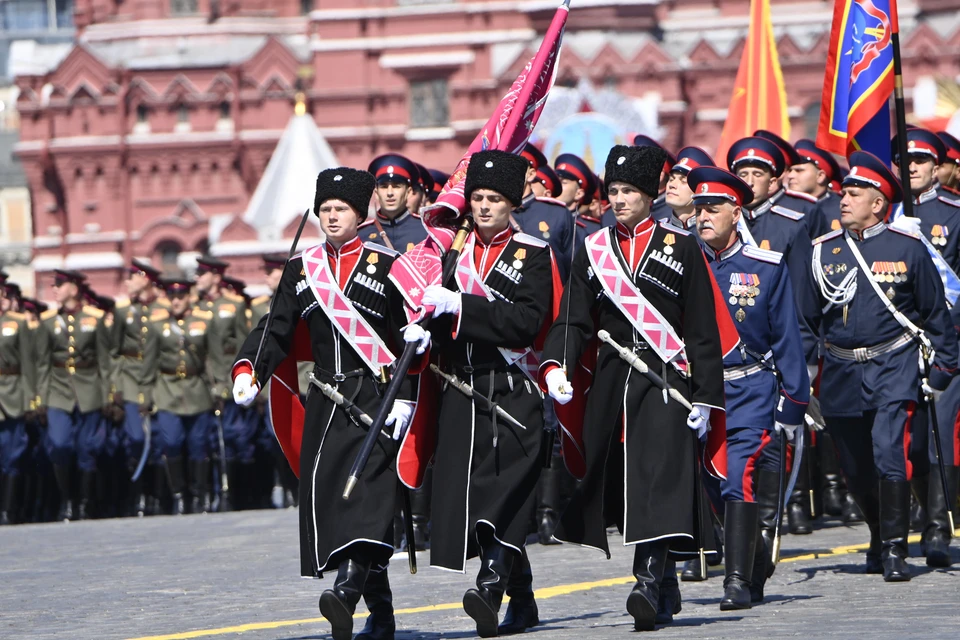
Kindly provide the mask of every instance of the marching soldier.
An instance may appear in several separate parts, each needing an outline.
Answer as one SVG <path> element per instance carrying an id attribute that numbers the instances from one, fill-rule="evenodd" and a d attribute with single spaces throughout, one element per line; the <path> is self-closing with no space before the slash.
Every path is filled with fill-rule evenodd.
<path id="1" fill-rule="evenodd" d="M 396 154 L 387 154 L 374 158 L 367 170 L 377 178 L 376 194 L 378 205 L 377 213 L 364 221 L 358 233 L 363 240 L 374 242 L 401 253 L 408 251 L 426 238 L 426 233 L 418 212 L 409 211 L 407 207 L 408 197 L 420 180 L 420 172 L 417 165 L 403 156 Z"/>
<path id="2" fill-rule="evenodd" d="M 100 416 L 107 403 L 107 392 L 111 371 L 108 335 L 103 323 L 104 313 L 95 307 L 82 305 L 80 301 L 80 286 L 87 277 L 77 271 L 55 270 L 54 290 L 59 309 L 43 312 L 36 339 L 36 351 L 38 374 L 36 406 L 39 412 L 46 412 L 47 428 L 45 447 L 47 455 L 52 463 L 61 501 L 58 520 L 86 519 L 92 515 L 90 509 L 94 498 L 97 463 L 104 441 L 104 431 Z M 80 472 L 80 504 L 75 515 L 72 502 L 73 492 L 72 474 L 74 461 Z"/>
<path id="3" fill-rule="evenodd" d="M 615 523 L 624 535 L 624 545 L 635 545 L 633 572 L 637 581 L 626 603 L 637 630 L 653 630 L 660 603 L 660 585 L 669 552 L 694 553 L 714 537 L 697 524 L 709 519 L 700 503 L 698 439 L 706 433 L 711 411 L 723 411 L 722 352 L 712 280 L 697 239 L 685 231 L 655 222 L 650 213 L 667 153 L 658 148 L 614 146 L 606 162 L 605 180 L 618 225 L 590 235 L 575 257 L 570 283 L 564 294 L 559 317 L 547 336 L 540 373 L 542 385 L 559 404 L 569 403 L 580 384 L 590 384 L 582 423 L 557 411 L 562 423 L 574 433 L 581 423 L 584 478 L 561 520 L 556 538 L 609 552 L 605 527 Z M 667 404 L 651 378 L 637 373 L 610 344 L 601 345 L 591 382 L 575 380 L 572 388 L 562 364 L 579 370 L 578 360 L 599 330 L 643 362 L 693 405 L 690 411 L 674 399 Z M 674 364 L 685 357 L 692 378 L 686 381 Z M 625 299 L 638 300 L 636 305 L 624 306 Z M 657 487 L 656 500 L 651 499 L 650 487 Z M 650 323 L 648 308 L 659 321 Z"/>
<path id="4" fill-rule="evenodd" d="M 688 177 L 691 171 L 702 166 L 714 168 L 715 164 L 710 156 L 699 147 L 684 147 L 678 152 L 676 162 L 670 169 L 664 194 L 664 200 L 671 212 L 666 221 L 678 228 L 691 231 L 696 229 L 696 219 L 693 192 L 688 183 Z"/>
<path id="5" fill-rule="evenodd" d="M 155 310 L 166 308 L 167 304 L 157 286 L 161 272 L 145 262 L 134 259 L 128 271 L 125 283 L 129 297 L 118 302 L 114 311 L 114 321 L 111 328 L 111 348 L 117 363 L 111 389 L 113 403 L 123 410 L 112 414 L 122 414 L 123 439 L 122 445 L 129 474 L 134 472 L 142 455 L 145 442 L 145 427 L 140 408 L 144 401 L 145 391 L 137 384 L 143 377 L 143 365 L 144 351 L 150 326 L 150 317 Z M 129 495 L 131 499 L 130 511 L 135 515 L 143 515 L 146 511 L 155 511 L 160 496 L 152 496 L 151 509 L 147 510 L 141 475 L 130 488 Z"/>
<path id="6" fill-rule="evenodd" d="M 252 474 L 251 468 L 254 462 L 256 423 L 251 417 L 249 411 L 238 406 L 229 395 L 228 381 L 231 365 L 240 345 L 249 331 L 244 298 L 225 289 L 221 283 L 229 263 L 208 256 L 197 258 L 197 265 L 195 289 L 199 297 L 197 305 L 200 310 L 213 312 L 214 332 L 222 342 L 222 349 L 211 353 L 210 373 L 213 379 L 214 403 L 221 416 L 215 416 L 215 429 L 222 429 L 226 459 L 219 462 L 226 467 L 229 485 L 241 499 L 246 496 L 247 482 Z M 228 511 L 238 506 L 231 495 L 221 489 L 219 511 Z M 216 431 L 210 434 L 213 442 Z"/>
<path id="7" fill-rule="evenodd" d="M 406 323 L 402 297 L 387 276 L 397 254 L 379 244 L 362 242 L 357 232 L 377 183 L 368 172 L 341 167 L 319 173 L 314 207 L 327 241 L 294 257 L 282 273 L 272 313 L 262 319 L 243 344 L 233 369 L 234 399 L 245 406 L 253 402 L 262 384 L 276 374 L 284 383 L 272 385 L 270 407 L 289 407 L 297 375 L 295 360 L 310 358 L 315 362 L 314 375 L 370 416 L 379 408 L 388 369 L 404 340 L 400 327 Z M 334 640 L 351 640 L 354 611 L 362 595 L 371 613 L 358 639 L 393 638 L 395 626 L 387 566 L 394 549 L 392 539 L 397 486 L 395 441 L 402 437 L 413 411 L 413 378 L 406 378 L 386 424 L 390 435 L 381 436 L 349 501 L 339 495 L 367 432 L 346 407 L 315 388 L 308 395 L 301 441 L 287 438 L 281 443 L 292 466 L 300 471 L 300 541 L 301 575 L 322 578 L 325 573 L 336 572 L 333 588 L 322 593 L 319 611 L 332 625 Z M 415 325 L 406 331 L 411 342 L 423 342 L 418 348 L 426 349 L 427 333 Z M 294 341 L 301 321 L 309 332 L 309 345 Z M 268 318 L 270 324 L 259 362 L 255 362 Z M 273 423 L 277 433 L 290 434 L 291 425 Z"/>
<path id="8" fill-rule="evenodd" d="M 447 375 L 454 375 L 511 416 L 512 421 L 481 407 L 453 383 L 442 392 L 434 467 L 435 484 L 445 490 L 433 493 L 431 565 L 462 572 L 467 558 L 479 556 L 482 561 L 475 588 L 467 591 L 463 598 L 464 611 L 474 619 L 480 637 L 491 637 L 503 633 L 520 633 L 540 622 L 533 595 L 532 574 L 524 545 L 541 465 L 541 441 L 543 437 L 542 395 L 536 385 L 535 341 L 552 318 L 555 290 L 559 296 L 560 280 L 548 243 L 515 231 L 509 225 L 510 211 L 522 202 L 529 165 L 526 159 L 502 151 L 486 151 L 473 154 L 466 174 L 464 191 L 477 227 L 468 237 L 458 262 L 455 291 L 434 284 L 425 290 L 423 304 L 435 307 L 431 329 Z M 499 611 L 505 590 L 512 600 L 498 632 Z"/>
<path id="9" fill-rule="evenodd" d="M 870 528 L 871 538 L 867 558 L 867 574 L 882 574 L 887 582 L 908 581 L 911 575 L 906 564 L 911 466 L 906 451 L 913 430 L 927 428 L 913 424 L 920 387 L 926 395 L 937 397 L 956 372 L 958 352 L 956 334 L 947 311 L 942 283 L 925 247 L 913 237 L 884 225 L 890 206 L 903 198 L 900 183 L 881 161 L 867 152 L 855 152 L 850 159 L 850 174 L 844 179 L 841 206 L 843 228 L 815 240 L 812 271 L 819 299 L 801 310 L 812 327 L 822 328 L 826 349 L 821 372 L 821 388 L 831 390 L 820 399 L 827 428 L 834 437 L 849 484 Z M 924 358 L 933 357 L 928 371 L 921 371 L 917 353 L 918 345 Z"/>
<path id="10" fill-rule="evenodd" d="M 769 140 L 780 150 L 785 163 L 784 170 L 776 176 L 776 185 L 769 195 L 769 199 L 774 205 L 801 215 L 806 225 L 811 238 L 816 237 L 826 232 L 828 228 L 825 221 L 825 216 L 818 206 L 817 199 L 812 195 L 790 189 L 787 184 L 791 177 L 789 171 L 794 165 L 804 163 L 804 159 L 791 144 L 779 136 L 769 131 L 760 129 L 754 132 L 753 136 Z"/>
<path id="11" fill-rule="evenodd" d="M 762 503 L 777 505 L 780 473 L 780 439 L 775 434 L 783 432 L 791 437 L 802 426 L 809 397 L 809 381 L 791 284 L 780 254 L 743 244 L 736 229 L 742 206 L 753 198 L 752 189 L 740 179 L 717 167 L 700 167 L 690 172 L 687 183 L 694 193 L 697 227 L 701 239 L 710 249 L 707 259 L 718 283 L 729 284 L 728 308 L 741 338 L 740 348 L 724 356 L 727 450 L 727 479 L 721 485 L 725 508 L 725 553 L 726 575 L 720 610 L 747 609 L 762 600 L 771 548 L 763 548 L 773 542 L 761 536 L 758 493 L 770 496 Z"/>
<path id="12" fill-rule="evenodd" d="M 144 392 L 144 399 L 137 411 L 142 415 L 152 415 L 152 433 L 154 438 L 150 453 L 151 462 L 157 466 L 154 475 L 155 495 L 159 495 L 166 483 L 172 497 L 172 513 L 177 516 L 186 513 L 186 469 L 184 461 L 184 444 L 189 463 L 191 514 L 209 511 L 209 488 L 213 398 L 211 394 L 212 380 L 209 369 L 211 364 L 222 361 L 222 345 L 212 311 L 191 307 L 192 282 L 184 279 L 170 279 L 161 283 L 169 300 L 169 308 L 156 308 L 151 313 L 139 383 Z"/>
<path id="13" fill-rule="evenodd" d="M 33 419 L 36 408 L 36 363 L 31 332 L 28 327 L 28 316 L 12 308 L 18 306 L 15 300 L 7 300 L 16 296 L 9 282 L 4 282 L 0 294 L 7 302 L 3 307 L 9 307 L 0 312 L 0 525 L 12 524 L 17 520 L 19 511 L 20 480 L 23 472 L 22 463 L 28 448 L 29 440 L 26 425 L 27 418 Z"/>
<path id="14" fill-rule="evenodd" d="M 654 147 L 662 150 L 667 154 L 659 180 L 658 189 L 658 194 L 651 205 L 651 214 L 656 221 L 660 221 L 669 218 L 671 210 L 666 201 L 666 189 L 669 175 L 673 168 L 677 163 L 678 159 L 658 141 L 646 135 L 636 135 L 632 144 L 639 147 L 646 146 Z"/>
<path id="15" fill-rule="evenodd" d="M 937 169 L 937 179 L 939 183 L 938 193 L 942 198 L 960 206 L 960 157 L 960 141 L 949 133 L 941 131 L 937 133 L 937 136 L 945 146 L 946 158 Z"/>
<path id="16" fill-rule="evenodd" d="M 787 194 L 805 194 L 814 198 L 820 210 L 824 232 L 840 229 L 839 194 L 830 188 L 831 183 L 837 182 L 842 178 L 840 166 L 832 154 L 817 147 L 814 141 L 807 139 L 801 139 L 794 146 L 797 155 L 795 163 L 790 167 L 788 176 L 790 189 Z"/>

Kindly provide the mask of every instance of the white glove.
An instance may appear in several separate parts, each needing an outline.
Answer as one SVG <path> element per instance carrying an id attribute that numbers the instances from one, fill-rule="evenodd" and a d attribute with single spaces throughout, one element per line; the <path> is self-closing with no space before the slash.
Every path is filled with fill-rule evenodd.
<path id="1" fill-rule="evenodd" d="M 549 371 L 545 376 L 549 396 L 562 405 L 564 405 L 571 401 L 573 397 L 573 390 L 572 386 L 568 381 L 565 373 L 562 368 L 558 367 Z"/>
<path id="2" fill-rule="evenodd" d="M 778 433 L 782 432 L 786 433 L 787 440 L 792 441 L 794 440 L 795 433 L 800 426 L 801 425 L 787 425 L 779 422 L 775 422 L 775 431 Z"/>
<path id="3" fill-rule="evenodd" d="M 425 290 L 422 300 L 422 305 L 435 307 L 433 314 L 434 317 L 444 314 L 459 314 L 461 309 L 461 293 L 455 292 L 438 285 L 430 285 Z"/>
<path id="4" fill-rule="evenodd" d="M 392 408 L 386 419 L 385 424 L 387 426 L 394 425 L 392 437 L 395 441 L 401 440 L 406 432 L 413 414 L 415 404 L 407 401 L 396 400 L 393 404 Z"/>
<path id="5" fill-rule="evenodd" d="M 922 390 L 925 395 L 934 402 L 938 402 L 944 391 L 935 389 L 930 386 L 928 380 L 924 379 L 922 385 Z"/>
<path id="6" fill-rule="evenodd" d="M 708 430 L 711 407 L 700 404 L 694 404 L 692 409 L 689 414 L 687 421 L 687 426 L 691 429 L 697 432 L 698 438 L 703 438 Z"/>
<path id="7" fill-rule="evenodd" d="M 893 229 L 913 235 L 920 235 L 921 233 L 920 225 L 921 221 L 920 218 L 914 217 L 901 216 L 888 225 Z"/>
<path id="8" fill-rule="evenodd" d="M 235 403 L 243 407 L 246 407 L 252 404 L 259 393 L 259 385 L 253 383 L 252 375 L 247 373 L 239 373 L 234 381 L 233 394 Z"/>
<path id="9" fill-rule="evenodd" d="M 406 343 L 418 343 L 416 350 L 417 355 L 423 354 L 430 345 L 431 333 L 425 330 L 421 325 L 415 324 L 411 324 L 406 327 L 403 334 L 403 338 Z"/>

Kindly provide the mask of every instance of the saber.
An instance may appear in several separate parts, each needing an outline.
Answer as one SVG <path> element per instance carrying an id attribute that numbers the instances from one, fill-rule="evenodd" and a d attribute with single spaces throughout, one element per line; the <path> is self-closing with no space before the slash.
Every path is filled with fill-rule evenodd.
<path id="1" fill-rule="evenodd" d="M 142 415 L 142 427 L 144 434 L 144 446 L 140 458 L 131 478 L 131 482 L 136 482 L 140 477 L 144 469 L 150 451 L 152 427 L 150 414 Z"/>
<path id="2" fill-rule="evenodd" d="M 786 484 L 786 476 L 787 452 L 788 441 L 785 430 L 781 430 L 779 434 L 780 444 L 779 462 L 780 462 L 777 504 L 777 512 L 775 521 L 773 546 L 771 556 L 772 563 L 776 566 L 779 561 L 780 553 L 781 535 L 782 515 L 784 508 Z M 799 465 L 794 465 L 794 469 L 799 469 Z"/>
<path id="3" fill-rule="evenodd" d="M 600 330 L 597 335 L 600 340 L 613 347 L 617 352 L 619 356 L 631 366 L 650 380 L 655 386 L 664 391 L 672 398 L 689 411 L 693 409 L 691 403 L 676 389 L 670 386 L 657 374 L 650 370 L 649 366 L 636 354 L 629 349 L 623 347 L 613 340 L 609 332 L 605 330 Z"/>
<path id="4" fill-rule="evenodd" d="M 349 400 L 333 386 L 318 380 L 312 372 L 309 376 L 309 383 L 317 388 L 330 400 L 345 410 L 354 418 L 369 428 L 373 423 L 373 419 L 359 408 L 356 404 Z M 405 530 L 409 569 L 411 574 L 417 574 L 416 548 L 414 538 L 410 491 L 405 487 L 401 487 L 401 496 L 403 503 Z M 392 438 L 392 434 L 382 431 L 380 432 Z"/>
<path id="5" fill-rule="evenodd" d="M 435 364 L 430 364 L 430 370 L 439 375 L 460 392 L 480 405 L 481 410 L 488 411 L 495 410 L 497 417 L 505 420 L 509 423 L 524 430 L 527 428 L 501 407 L 488 399 L 484 396 L 475 392 L 472 386 L 461 380 L 455 375 L 445 373 Z"/>
<path id="6" fill-rule="evenodd" d="M 257 385 L 257 370 L 261 357 L 267 334 L 268 335 L 272 321 L 273 313 L 278 296 L 275 292 L 271 297 L 269 308 L 266 317 L 257 350 L 252 365 L 252 384 Z M 298 243 L 301 236 L 310 212 L 310 208 L 307 208 L 302 217 L 288 254 L 287 263 L 291 260 L 295 254 Z"/>
<path id="7" fill-rule="evenodd" d="M 800 425 L 796 432 L 794 447 L 795 456 L 787 485 L 785 489 L 785 496 L 790 496 L 798 480 L 799 475 L 800 463 L 802 461 L 806 435 L 804 426 Z M 811 508 L 813 505 L 811 494 Z"/>
<path id="8" fill-rule="evenodd" d="M 947 504 L 947 514 L 951 535 L 956 536 L 956 530 L 954 524 L 952 509 L 953 505 L 950 499 L 953 493 L 949 489 L 949 485 L 946 475 L 944 458 L 939 426 L 936 410 L 936 403 L 932 395 L 926 395 L 926 399 L 928 404 L 932 431 L 935 442 L 935 449 L 937 456 L 937 464 L 944 494 L 944 499 Z M 928 385 L 927 375 L 929 371 L 929 364 L 924 367 L 924 375 L 923 382 Z M 925 358 L 923 362 L 928 362 Z"/>
<path id="9" fill-rule="evenodd" d="M 222 421 L 222 413 L 220 409 L 216 409 L 214 413 L 216 420 L 220 461 L 221 492 L 225 498 L 229 491 L 228 475 L 226 469 L 226 459 L 224 433 Z"/>

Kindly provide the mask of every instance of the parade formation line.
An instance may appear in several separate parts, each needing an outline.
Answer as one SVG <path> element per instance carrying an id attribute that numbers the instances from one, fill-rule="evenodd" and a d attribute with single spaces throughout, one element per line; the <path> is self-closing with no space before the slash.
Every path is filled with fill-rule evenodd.
<path id="1" fill-rule="evenodd" d="M 186 640 L 255 631 L 270 630 L 279 628 L 321 623 L 326 620 L 322 617 L 243 624 L 227 627 L 197 630 L 168 634 L 137 637 L 127 640 Z M 601 580 L 567 584 L 541 588 L 535 591 L 536 599 L 541 600 L 588 591 L 593 589 L 630 584 L 636 580 L 633 576 L 627 576 Z M 780 563 L 788 563 L 819 559 L 830 556 L 841 556 L 866 551 L 868 543 L 846 545 L 809 553 L 782 558 Z M 455 602 L 400 609 L 395 610 L 395 615 L 405 615 L 462 609 L 462 602 Z M 368 614 L 365 610 L 354 614 L 355 619 L 364 620 Z M 909 536 L 909 543 L 919 543 L 921 536 L 916 534 Z M 504 597 L 504 603 L 508 602 L 510 598 Z"/>

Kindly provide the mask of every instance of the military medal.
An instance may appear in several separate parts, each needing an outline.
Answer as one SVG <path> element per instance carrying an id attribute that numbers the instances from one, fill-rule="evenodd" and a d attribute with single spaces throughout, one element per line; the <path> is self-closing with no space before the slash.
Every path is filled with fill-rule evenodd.
<path id="1" fill-rule="evenodd" d="M 368 264 L 366 268 L 366 272 L 371 275 L 376 273 L 376 266 L 375 266 L 378 262 L 378 253 L 372 253 L 368 255 L 367 260 Z"/>
<path id="2" fill-rule="evenodd" d="M 674 233 L 668 233 L 664 238 L 664 246 L 663 253 L 667 255 L 672 255 L 674 250 L 672 245 L 676 242 Z"/>
<path id="3" fill-rule="evenodd" d="M 540 221 L 538 227 L 544 239 L 550 239 L 549 226 L 546 221 Z"/>
<path id="4" fill-rule="evenodd" d="M 892 301 L 895 297 L 895 290 L 891 287 L 886 291 L 886 295 L 888 299 Z"/>
<path id="5" fill-rule="evenodd" d="M 744 309 L 740 309 L 736 312 L 735 317 L 738 322 L 743 322 L 746 316 Z"/>
<path id="6" fill-rule="evenodd" d="M 931 231 L 931 243 L 937 246 L 944 246 L 946 243 L 945 234 L 945 226 L 937 224 L 932 226 Z"/>
<path id="7" fill-rule="evenodd" d="M 522 248 L 518 248 L 514 255 L 515 259 L 512 264 L 513 268 L 518 270 L 522 268 L 524 260 L 526 256 L 526 249 L 521 247 Z"/>

